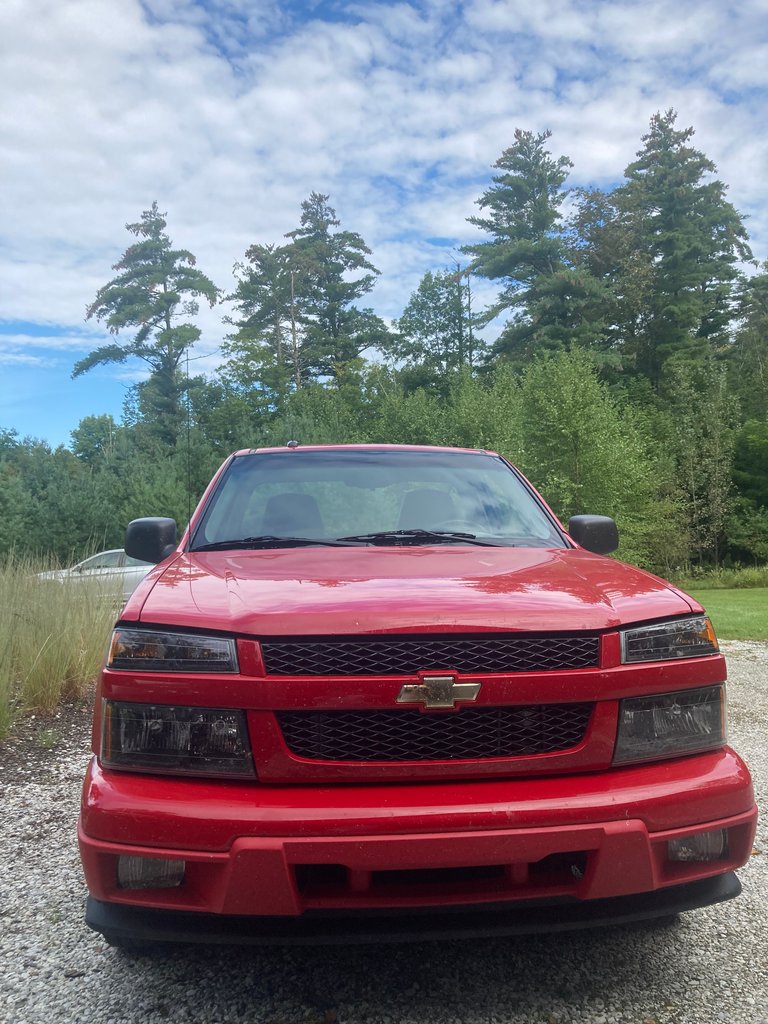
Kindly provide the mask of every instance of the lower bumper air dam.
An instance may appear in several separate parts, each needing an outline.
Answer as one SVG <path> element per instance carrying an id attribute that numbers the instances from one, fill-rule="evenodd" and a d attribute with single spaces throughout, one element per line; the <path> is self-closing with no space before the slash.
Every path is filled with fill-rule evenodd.
<path id="1" fill-rule="evenodd" d="M 637 895 L 582 901 L 572 899 L 543 901 L 536 900 L 435 911 L 435 907 L 404 912 L 375 910 L 341 912 L 309 911 L 297 918 L 273 917 L 246 917 L 173 911 L 108 903 L 89 897 L 85 922 L 112 944 L 175 943 L 293 945 L 338 945 L 363 943 L 418 941 L 532 934 L 621 925 L 653 920 L 729 900 L 741 893 L 741 884 L 733 871 L 713 877 Z"/>

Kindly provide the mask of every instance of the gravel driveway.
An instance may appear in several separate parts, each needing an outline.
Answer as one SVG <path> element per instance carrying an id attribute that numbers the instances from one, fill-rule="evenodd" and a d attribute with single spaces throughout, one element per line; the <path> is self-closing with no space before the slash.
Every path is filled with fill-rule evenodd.
<path id="1" fill-rule="evenodd" d="M 88 751 L 87 708 L 71 708 L 54 721 L 32 722 L 24 735 L 0 748 L 0 796 L 3 808 L 0 844 L 0 1021 L 16 1024 L 134 1024 L 260 1022 L 267 1024 L 426 1024 L 445 1021 L 466 1024 L 711 1024 L 768 1024 L 768 815 L 766 811 L 768 710 L 768 644 L 724 643 L 729 660 L 731 740 L 751 765 L 761 814 L 755 853 L 741 875 L 745 893 L 728 904 L 684 915 L 677 924 L 663 928 L 615 929 L 538 937 L 404 945 L 325 948 L 189 948 L 160 959 L 128 958 L 108 947 L 82 923 L 85 888 L 79 870 L 75 833 L 79 786 Z"/>

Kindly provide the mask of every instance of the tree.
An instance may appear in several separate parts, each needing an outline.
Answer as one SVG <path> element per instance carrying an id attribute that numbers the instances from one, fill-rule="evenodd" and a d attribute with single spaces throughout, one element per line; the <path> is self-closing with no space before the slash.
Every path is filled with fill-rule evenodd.
<path id="1" fill-rule="evenodd" d="M 150 209 L 142 213 L 140 221 L 125 227 L 140 240 L 128 247 L 114 267 L 118 275 L 98 290 L 95 301 L 88 307 L 86 317 L 104 322 L 111 334 L 117 336 L 125 329 L 135 329 L 135 334 L 125 342 L 101 346 L 76 363 L 72 377 L 77 377 L 99 365 L 124 362 L 131 357 L 141 359 L 150 368 L 150 377 L 139 389 L 142 410 L 165 443 L 174 444 L 181 419 L 181 397 L 184 390 L 184 377 L 179 368 L 183 356 L 199 338 L 201 332 L 189 319 L 198 313 L 197 299 L 203 297 L 212 307 L 218 299 L 219 291 L 210 279 L 197 269 L 195 257 L 188 250 L 174 249 L 165 231 L 166 221 L 154 201 Z"/>
<path id="2" fill-rule="evenodd" d="M 296 270 L 292 263 L 292 251 L 289 245 L 280 246 L 255 244 L 246 251 L 246 262 L 235 264 L 236 290 L 226 298 L 234 303 L 238 318 L 227 318 L 237 329 L 222 348 L 224 355 L 229 357 L 234 377 L 238 384 L 248 389 L 255 387 L 263 388 L 272 395 L 283 396 L 290 386 L 300 390 L 307 370 L 302 350 L 303 333 L 296 293 Z"/>
<path id="3" fill-rule="evenodd" d="M 611 515 L 618 521 L 621 537 L 620 557 L 647 565 L 655 563 L 655 549 L 668 547 L 663 535 L 670 529 L 675 530 L 674 507 L 660 495 L 654 457 L 642 433 L 599 380 L 594 364 L 588 353 L 575 351 L 541 357 L 526 368 L 522 381 L 520 419 L 522 434 L 522 468 L 565 521 L 573 514 L 594 513 Z"/>
<path id="4" fill-rule="evenodd" d="M 725 530 L 733 508 L 733 458 L 736 428 L 738 420 L 738 406 L 728 388 L 726 368 L 711 360 L 697 365 L 678 364 L 670 370 L 667 384 L 668 398 L 666 411 L 670 424 L 666 440 L 674 452 L 691 546 L 699 565 L 710 563 L 719 564 L 723 551 Z"/>
<path id="5" fill-rule="evenodd" d="M 746 557 L 753 561 L 754 565 L 765 565 L 768 561 L 768 508 L 756 506 L 745 498 L 735 498 L 734 507 L 728 523 L 728 539 L 729 553 L 739 561 Z"/>
<path id="6" fill-rule="evenodd" d="M 405 363 L 406 367 L 420 371 L 424 383 L 447 379 L 449 375 L 465 366 L 472 366 L 482 345 L 474 335 L 468 272 L 457 265 L 456 269 L 426 273 L 405 307 L 386 346 L 386 353 Z"/>
<path id="7" fill-rule="evenodd" d="M 71 451 L 81 461 L 89 465 L 98 465 L 111 453 L 120 430 L 112 416 L 107 414 L 86 416 L 71 433 Z"/>
<path id="8" fill-rule="evenodd" d="M 747 420 L 736 435 L 734 445 L 734 454 L 733 477 L 740 494 L 756 506 L 768 511 L 768 419 L 764 420 Z"/>
<path id="9" fill-rule="evenodd" d="M 11 546 L 18 554 L 48 552 L 64 560 L 92 545 L 103 547 L 114 517 L 115 495 L 99 489 L 92 470 L 61 445 L 53 450 L 46 442 L 31 438 L 25 438 L 0 453 L 0 482 L 7 493 L 5 501 L 0 501 L 3 514 L 0 530 L 0 551 Z M 23 521 L 18 523 L 19 507 L 22 511 Z"/>
<path id="10" fill-rule="evenodd" d="M 372 288 L 378 272 L 369 260 L 370 250 L 356 232 L 334 230 L 340 223 L 326 196 L 314 192 L 302 204 L 300 226 L 286 235 L 289 241 L 280 246 L 256 243 L 246 251 L 246 263 L 235 264 L 236 290 L 227 298 L 235 304 L 235 315 L 227 321 L 236 327 L 223 349 L 229 358 L 221 374 L 226 386 L 252 397 L 258 391 L 260 405 L 280 404 L 293 389 L 297 391 L 316 380 L 333 378 L 344 372 L 344 365 L 354 363 L 366 348 L 384 345 L 389 335 L 384 322 L 369 309 L 359 309 L 354 303 Z"/>
<path id="11" fill-rule="evenodd" d="M 33 503 L 32 496 L 21 463 L 21 455 L 24 451 L 24 443 L 20 441 L 15 430 L 0 429 L 0 556 L 4 556 L 13 551 L 23 552 L 31 546 L 30 525 Z"/>
<path id="12" fill-rule="evenodd" d="M 564 187 L 572 163 L 565 155 L 554 159 L 545 147 L 551 132 L 537 134 L 519 129 L 515 131 L 515 141 L 493 165 L 502 172 L 492 178 L 493 184 L 477 202 L 488 214 L 469 218 L 470 222 L 492 235 L 493 239 L 465 246 L 462 250 L 474 257 L 471 269 L 482 276 L 504 282 L 501 294 L 485 315 L 488 321 L 503 313 L 512 312 L 494 348 L 495 353 L 511 359 L 527 361 L 538 352 L 592 344 L 602 333 L 601 309 L 602 288 L 592 275 L 569 260 L 567 235 L 560 210 L 569 193 Z"/>
<path id="13" fill-rule="evenodd" d="M 569 221 L 569 255 L 574 264 L 588 274 L 601 288 L 596 308 L 603 329 L 596 340 L 595 360 L 602 366 L 604 376 L 609 368 L 622 373 L 626 370 L 626 352 L 631 350 L 638 331 L 642 330 L 647 313 L 647 301 L 653 273 L 653 260 L 642 248 L 630 227 L 620 214 L 615 192 L 604 192 L 598 189 L 575 190 L 573 209 Z"/>
<path id="14" fill-rule="evenodd" d="M 768 563 L 768 418 L 761 420 L 749 419 L 736 434 L 734 448 L 733 473 L 734 484 L 738 492 L 733 501 L 733 508 L 727 524 L 727 537 L 729 553 L 738 559 L 746 556 L 756 563 Z"/>
<path id="15" fill-rule="evenodd" d="M 737 289 L 737 313 L 740 323 L 728 353 L 731 386 L 739 398 L 743 415 L 747 418 L 768 420 L 768 261 L 759 273 L 749 278 L 742 278 Z"/>
<path id="16" fill-rule="evenodd" d="M 716 169 L 712 161 L 689 144 L 694 132 L 693 128 L 677 129 L 674 109 L 654 115 L 636 160 L 625 169 L 626 182 L 613 193 L 620 224 L 625 234 L 624 253 L 640 254 L 633 261 L 640 274 L 633 282 L 634 301 L 623 312 L 623 348 L 634 363 L 635 371 L 648 377 L 655 389 L 659 387 L 669 362 L 699 362 L 725 344 L 733 317 L 732 292 L 739 260 L 751 259 L 745 227 L 736 209 L 725 199 L 726 185 L 713 177 Z M 627 275 L 628 263 L 619 268 Z"/>
<path id="17" fill-rule="evenodd" d="M 359 309 L 354 303 L 373 288 L 378 272 L 368 258 L 372 253 L 359 234 L 348 231 L 334 231 L 340 224 L 335 211 L 329 204 L 327 195 L 314 192 L 302 204 L 300 227 L 288 233 L 291 243 L 288 250 L 294 285 L 294 300 L 298 307 L 297 315 L 304 331 L 303 350 L 314 376 L 334 377 L 342 365 L 358 358 L 365 349 L 382 345 L 388 336 L 385 324 L 371 309 Z"/>

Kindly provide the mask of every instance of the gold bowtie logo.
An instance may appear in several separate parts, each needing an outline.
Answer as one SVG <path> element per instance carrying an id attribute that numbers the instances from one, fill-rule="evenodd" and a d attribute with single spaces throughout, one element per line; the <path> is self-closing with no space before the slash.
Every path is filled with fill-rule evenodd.
<path id="1" fill-rule="evenodd" d="M 480 691 L 481 683 L 458 683 L 454 677 L 446 675 L 440 676 L 424 676 L 420 684 L 404 684 L 397 698 L 397 703 L 422 703 L 426 709 L 451 709 L 455 707 L 457 701 L 475 701 Z"/>

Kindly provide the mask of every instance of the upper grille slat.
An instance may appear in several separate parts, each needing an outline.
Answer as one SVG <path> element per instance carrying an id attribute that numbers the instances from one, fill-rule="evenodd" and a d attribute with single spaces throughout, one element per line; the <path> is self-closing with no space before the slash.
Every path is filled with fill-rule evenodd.
<path id="1" fill-rule="evenodd" d="M 600 637 L 579 635 L 561 636 L 446 636 L 441 638 L 398 635 L 384 638 L 336 637 L 263 641 L 261 647 L 267 674 L 299 676 L 408 675 L 427 670 L 452 670 L 459 673 L 503 673 L 560 670 L 598 666 Z"/>

